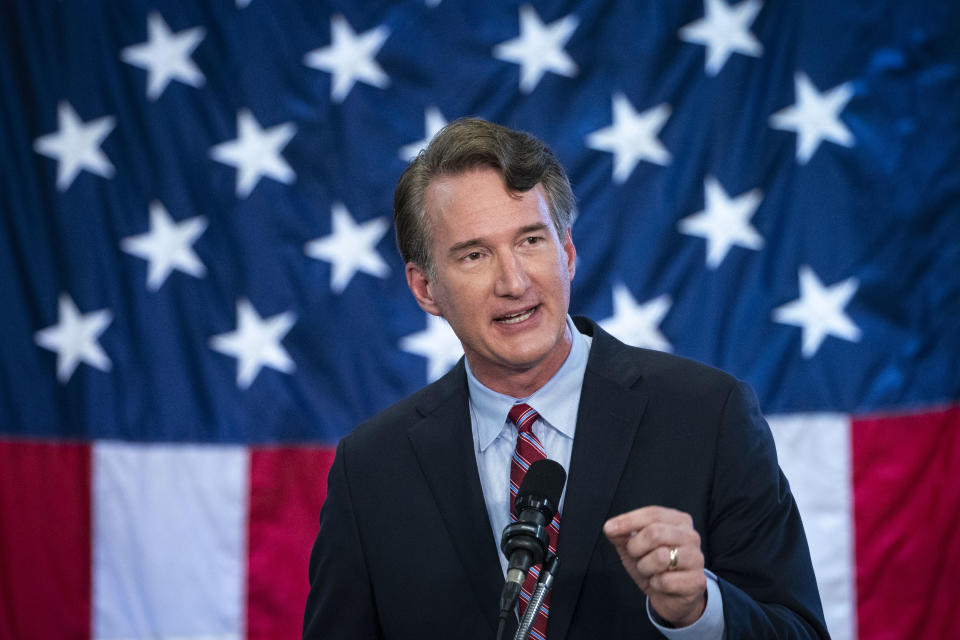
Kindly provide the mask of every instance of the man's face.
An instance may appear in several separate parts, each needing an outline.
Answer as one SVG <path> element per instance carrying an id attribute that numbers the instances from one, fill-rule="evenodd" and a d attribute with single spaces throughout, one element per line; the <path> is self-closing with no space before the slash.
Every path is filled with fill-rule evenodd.
<path id="1" fill-rule="evenodd" d="M 432 278 L 416 265 L 408 264 L 406 270 L 409 285 L 423 310 L 446 319 L 460 339 L 473 373 L 486 385 L 507 394 L 517 380 L 536 388 L 546 382 L 560 367 L 569 351 L 571 338 L 565 326 L 576 253 L 568 231 L 565 244 L 558 238 L 541 185 L 521 194 L 508 193 L 501 175 L 493 168 L 479 168 L 459 175 L 435 179 L 427 189 L 425 211 L 430 230 L 434 274 Z"/>

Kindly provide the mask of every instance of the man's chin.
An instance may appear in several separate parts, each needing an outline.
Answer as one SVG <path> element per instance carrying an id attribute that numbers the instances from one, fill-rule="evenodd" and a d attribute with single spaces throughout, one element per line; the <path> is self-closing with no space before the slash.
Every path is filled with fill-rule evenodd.
<path id="1" fill-rule="evenodd" d="M 498 362 L 503 369 L 518 374 L 523 374 L 539 368 L 548 363 L 555 352 L 559 355 L 562 345 L 556 344 L 539 348 L 532 348 L 528 340 L 519 348 L 508 351 L 502 351 Z M 563 358 L 557 358 L 562 364 Z"/>
<path id="2" fill-rule="evenodd" d="M 482 355 L 480 352 L 467 352 L 466 357 L 471 367 L 475 371 L 495 372 L 500 376 L 520 375 L 537 367 L 544 360 L 544 355 L 523 350 L 499 349 Z"/>

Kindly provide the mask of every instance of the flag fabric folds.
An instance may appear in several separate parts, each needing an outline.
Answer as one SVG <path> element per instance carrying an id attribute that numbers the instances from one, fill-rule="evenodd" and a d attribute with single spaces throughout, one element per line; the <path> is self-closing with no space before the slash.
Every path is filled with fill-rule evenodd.
<path id="1" fill-rule="evenodd" d="M 306 592 L 306 563 L 336 442 L 364 419 L 443 374 L 463 353 L 447 324 L 422 312 L 409 294 L 392 237 L 392 191 L 405 165 L 444 123 L 471 114 L 529 131 L 549 143 L 568 170 L 580 208 L 572 231 L 579 258 L 571 306 L 626 342 L 706 361 L 750 382 L 770 419 L 782 464 L 801 507 L 831 633 L 841 639 L 953 637 L 960 568 L 956 529 L 960 487 L 951 477 L 960 446 L 960 6 L 932 1 L 855 6 L 834 2 L 777 3 L 761 0 L 463 2 L 459 0 L 354 3 L 245 0 L 93 2 L 9 1 L 0 20 L 0 319 L 0 638 L 296 638 Z"/>

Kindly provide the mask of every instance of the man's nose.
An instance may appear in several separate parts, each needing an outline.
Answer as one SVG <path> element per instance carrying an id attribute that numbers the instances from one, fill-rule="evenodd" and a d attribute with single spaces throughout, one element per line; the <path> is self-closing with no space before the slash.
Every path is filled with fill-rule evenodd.
<path id="1" fill-rule="evenodd" d="M 512 297 L 521 297 L 525 292 L 529 285 L 529 280 L 522 259 L 516 255 L 508 254 L 499 261 L 499 270 L 495 284 L 495 294 L 499 296 Z"/>

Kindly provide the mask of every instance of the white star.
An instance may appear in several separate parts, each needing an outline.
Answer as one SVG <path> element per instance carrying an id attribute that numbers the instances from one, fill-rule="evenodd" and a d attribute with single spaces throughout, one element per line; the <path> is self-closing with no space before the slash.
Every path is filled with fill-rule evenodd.
<path id="1" fill-rule="evenodd" d="M 295 370 L 294 362 L 280 343 L 295 323 L 295 314 L 291 312 L 282 313 L 263 320 L 249 301 L 241 298 L 237 303 L 237 317 L 238 325 L 235 331 L 214 336 L 209 340 L 212 349 L 238 359 L 237 386 L 247 390 L 264 365 L 288 374 Z"/>
<path id="2" fill-rule="evenodd" d="M 770 126 L 776 129 L 796 132 L 798 136 L 796 158 L 800 164 L 806 164 L 816 151 L 823 139 L 846 147 L 853 147 L 855 142 L 854 136 L 840 119 L 840 114 L 853 96 L 852 83 L 846 82 L 820 94 L 805 72 L 797 72 L 794 79 L 795 85 L 796 103 L 770 116 Z"/>
<path id="3" fill-rule="evenodd" d="M 680 220 L 678 224 L 681 233 L 705 238 L 707 242 L 707 251 L 706 264 L 711 269 L 716 269 L 722 262 L 732 246 L 737 245 L 747 249 L 758 250 L 762 248 L 764 243 L 763 238 L 749 222 L 762 200 L 762 192 L 757 188 L 731 199 L 715 177 L 709 175 L 704 182 L 705 202 L 705 209 L 697 213 Z"/>
<path id="4" fill-rule="evenodd" d="M 127 47 L 121 51 L 121 59 L 125 62 L 147 70 L 148 74 L 147 96 L 151 101 L 157 99 L 163 92 L 171 80 L 177 80 L 194 87 L 201 87 L 205 81 L 205 77 L 190 57 L 205 36 L 204 28 L 196 27 L 173 33 L 158 11 L 148 14 L 148 42 Z"/>
<path id="5" fill-rule="evenodd" d="M 333 81 L 331 85 L 331 97 L 334 102 L 342 102 L 358 80 L 379 88 L 385 88 L 389 83 L 389 78 L 376 61 L 375 57 L 389 36 L 390 32 L 389 28 L 383 25 L 358 35 L 342 15 L 336 15 L 331 18 L 331 45 L 308 52 L 304 58 L 304 65 L 333 74 Z"/>
<path id="6" fill-rule="evenodd" d="M 38 138 L 34 144 L 34 151 L 57 160 L 57 189 L 62 192 L 69 187 L 82 169 L 106 178 L 112 178 L 116 169 L 99 147 L 115 126 L 115 118 L 111 116 L 104 116 L 84 124 L 76 112 L 68 102 L 62 100 L 58 105 L 58 131 Z"/>
<path id="7" fill-rule="evenodd" d="M 626 286 L 617 283 L 613 290 L 614 315 L 598 323 L 602 328 L 624 342 L 634 346 L 670 352 L 672 346 L 659 329 L 659 325 L 673 304 L 669 295 L 664 294 L 639 305 Z"/>
<path id="8" fill-rule="evenodd" d="M 247 197 L 260 180 L 261 176 L 265 175 L 285 184 L 291 184 L 295 179 L 296 175 L 280 153 L 296 132 L 296 126 L 289 122 L 263 130 L 248 109 L 240 109 L 238 113 L 238 138 L 216 145 L 211 150 L 211 157 L 219 162 L 237 167 L 236 195 L 241 198 Z"/>
<path id="9" fill-rule="evenodd" d="M 384 279 L 389 273 L 389 267 L 376 250 L 376 246 L 390 227 L 390 223 L 387 217 L 374 218 L 361 224 L 356 223 L 343 203 L 335 203 L 332 207 L 332 234 L 310 241 L 305 247 L 305 253 L 313 258 L 330 262 L 333 266 L 331 273 L 331 291 L 341 293 L 358 270 Z"/>
<path id="10" fill-rule="evenodd" d="M 433 106 L 429 106 L 425 111 L 425 129 L 426 135 L 422 140 L 403 146 L 399 152 L 400 158 L 409 163 L 414 160 L 422 149 L 426 147 L 434 136 L 448 123 L 437 107 Z"/>
<path id="11" fill-rule="evenodd" d="M 399 345 L 401 350 L 424 357 L 428 360 L 427 375 L 429 383 L 436 380 L 449 370 L 459 359 L 463 354 L 462 345 L 450 326 L 442 317 L 427 314 L 427 329 L 401 338 Z"/>
<path id="12" fill-rule="evenodd" d="M 35 343 L 48 350 L 57 352 L 57 379 L 65 384 L 82 361 L 102 371 L 109 371 L 113 363 L 99 345 L 98 338 L 112 322 L 112 312 L 107 308 L 81 315 L 71 297 L 64 293 L 58 297 L 58 323 L 35 333 Z"/>
<path id="13" fill-rule="evenodd" d="M 207 228 L 207 219 L 201 216 L 191 218 L 175 224 L 160 201 L 155 201 L 150 204 L 150 232 L 123 238 L 120 245 L 123 251 L 149 261 L 147 284 L 149 291 L 156 291 L 161 287 L 174 268 L 195 277 L 204 277 L 206 272 L 205 267 L 193 250 L 192 245 Z"/>
<path id="14" fill-rule="evenodd" d="M 821 281 L 809 266 L 803 265 L 799 270 L 800 298 L 774 309 L 772 315 L 774 322 L 798 326 L 803 329 L 802 354 L 804 358 L 811 358 L 817 351 L 827 336 L 831 335 L 853 342 L 858 342 L 861 336 L 861 331 L 845 312 L 844 308 L 856 292 L 859 285 L 858 280 L 852 277 L 828 287 L 824 287 Z"/>
<path id="15" fill-rule="evenodd" d="M 728 5 L 724 0 L 705 0 L 705 17 L 685 26 L 678 32 L 681 39 L 692 43 L 705 45 L 708 49 L 705 64 L 706 73 L 711 76 L 716 76 L 733 53 L 739 53 L 754 57 L 761 57 L 763 50 L 762 45 L 750 31 L 750 26 L 763 6 L 761 0 L 744 0 L 735 6 Z"/>
<path id="16" fill-rule="evenodd" d="M 593 132 L 587 135 L 586 142 L 587 146 L 594 149 L 614 153 L 613 181 L 617 183 L 624 183 L 640 160 L 645 160 L 663 166 L 669 165 L 673 158 L 657 137 L 661 129 L 669 117 L 671 109 L 667 103 L 656 106 L 638 114 L 624 94 L 618 93 L 612 97 L 614 121 L 612 125 Z"/>
<path id="17" fill-rule="evenodd" d="M 493 50 L 494 57 L 521 65 L 520 90 L 524 93 L 531 93 L 546 72 L 550 71 L 568 77 L 574 77 L 578 70 L 577 66 L 563 48 L 579 24 L 579 19 L 573 15 L 568 15 L 548 25 L 544 24 L 532 6 L 526 4 L 519 9 L 520 36 L 496 45 Z"/>

